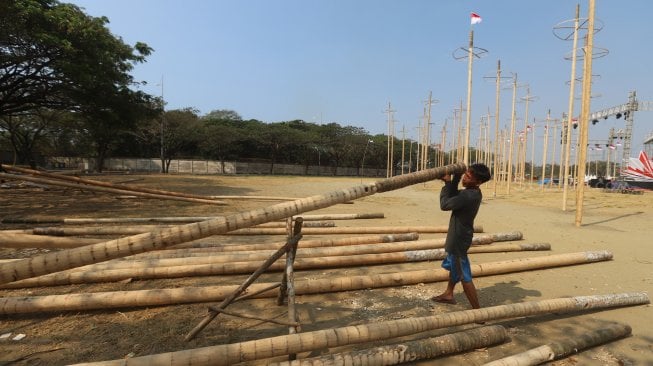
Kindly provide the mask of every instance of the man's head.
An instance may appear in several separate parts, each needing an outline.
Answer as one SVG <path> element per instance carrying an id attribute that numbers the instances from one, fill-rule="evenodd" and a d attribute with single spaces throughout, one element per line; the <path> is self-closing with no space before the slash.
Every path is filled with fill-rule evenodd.
<path id="1" fill-rule="evenodd" d="M 478 186 L 490 180 L 491 178 L 491 174 L 489 168 L 485 165 L 480 163 L 476 163 L 469 166 L 466 172 L 463 176 L 462 183 L 464 187 L 473 187 Z"/>

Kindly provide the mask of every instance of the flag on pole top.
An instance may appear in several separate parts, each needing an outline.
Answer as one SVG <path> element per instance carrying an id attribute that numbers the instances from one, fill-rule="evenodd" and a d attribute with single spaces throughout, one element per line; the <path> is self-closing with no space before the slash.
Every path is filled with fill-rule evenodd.
<path id="1" fill-rule="evenodd" d="M 471 23 L 472 25 L 477 24 L 482 22 L 482 20 L 481 16 L 473 12 L 471 14 Z"/>

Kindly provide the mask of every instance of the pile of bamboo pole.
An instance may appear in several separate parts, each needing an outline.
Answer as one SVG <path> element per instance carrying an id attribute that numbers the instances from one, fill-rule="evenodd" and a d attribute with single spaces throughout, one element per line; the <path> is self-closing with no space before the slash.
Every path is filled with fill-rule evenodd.
<path id="1" fill-rule="evenodd" d="M 0 298 L 0 314 L 28 313 L 58 311 L 75 311 L 177 304 L 220 301 L 235 290 L 236 286 L 208 286 L 164 289 L 73 294 L 26 297 L 8 297 Z M 299 295 L 367 289 L 447 281 L 449 277 L 449 272 L 441 268 L 411 271 L 393 273 L 326 278 L 295 281 L 295 293 Z M 473 275 L 477 277 L 548 268 L 592 263 L 610 260 L 613 255 L 606 251 L 594 251 L 553 255 L 478 264 L 471 265 Z M 249 290 L 255 292 L 270 287 L 270 283 L 258 283 L 250 286 Z M 277 294 L 272 290 L 260 294 L 256 297 L 273 297 Z M 14 262 L 1 264 L 5 266 Z"/>
<path id="2" fill-rule="evenodd" d="M 224 217 L 159 230 L 77 248 L 68 249 L 18 261 L 0 264 L 0 284 L 7 283 L 117 258 L 154 250 L 214 235 L 218 235 L 259 224 L 290 217 L 306 212 L 328 207 L 340 203 L 349 202 L 364 197 L 405 187 L 414 184 L 441 178 L 448 174 L 461 173 L 466 170 L 465 164 L 454 164 L 447 166 L 424 170 L 353 187 L 349 189 L 337 190 L 324 194 L 277 204 L 272 206 L 239 213 Z"/>
<path id="3" fill-rule="evenodd" d="M 79 364 L 76 366 L 128 366 L 151 365 L 169 366 L 186 365 L 200 366 L 205 365 L 227 365 L 328 348 L 390 339 L 442 328 L 493 320 L 556 313 L 572 313 L 617 307 L 641 305 L 651 303 L 646 293 L 623 293 L 617 294 L 570 297 L 494 306 L 485 308 L 452 312 L 424 317 L 386 321 L 272 337 L 243 342 L 212 346 L 124 359 Z"/>

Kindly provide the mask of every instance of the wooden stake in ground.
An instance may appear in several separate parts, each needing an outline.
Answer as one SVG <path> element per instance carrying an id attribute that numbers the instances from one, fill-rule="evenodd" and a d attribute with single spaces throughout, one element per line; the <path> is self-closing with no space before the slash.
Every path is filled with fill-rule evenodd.
<path id="1" fill-rule="evenodd" d="M 427 331 L 477 322 L 554 313 L 567 313 L 625 306 L 641 305 L 651 303 L 646 293 L 621 293 L 617 294 L 571 297 L 494 306 L 485 308 L 453 312 L 430 316 L 387 321 L 266 338 L 243 342 L 199 348 L 117 360 L 80 364 L 90 366 L 138 366 L 142 365 L 173 366 L 232 365 L 237 363 L 327 348 L 389 339 Z"/>
<path id="2" fill-rule="evenodd" d="M 187 340 L 191 339 L 217 316 L 220 310 L 223 310 L 248 288 L 267 268 L 277 260 L 292 246 L 296 246 L 296 244 L 301 238 L 301 232 L 298 236 L 294 236 L 288 240 L 287 244 L 276 252 L 269 258 L 233 292 L 218 305 L 214 307 L 212 306 L 209 307 L 209 313 L 187 336 Z"/>
<path id="3" fill-rule="evenodd" d="M 332 354 L 289 362 L 273 363 L 267 366 L 298 366 L 349 365 L 353 366 L 370 365 L 393 365 L 438 357 L 449 354 L 465 352 L 502 343 L 509 339 L 507 332 L 503 326 L 494 325 L 471 329 L 445 335 L 362 350 Z"/>
<path id="4" fill-rule="evenodd" d="M 609 326 L 585 333 L 580 336 L 550 343 L 512 356 L 507 357 L 484 364 L 484 366 L 515 366 L 538 365 L 550 361 L 566 357 L 579 352 L 582 350 L 631 335 L 631 326 L 620 324 L 614 324 Z"/>
<path id="5" fill-rule="evenodd" d="M 454 164 L 390 178 L 367 184 L 363 184 L 347 189 L 339 190 L 290 202 L 281 203 L 268 207 L 239 213 L 221 218 L 164 229 L 157 232 L 147 233 L 53 253 L 50 253 L 19 261 L 0 264 L 0 284 L 2 284 L 112 259 L 163 248 L 173 245 L 256 225 L 262 223 L 280 219 L 368 196 L 401 188 L 414 184 L 441 178 L 447 174 L 461 173 L 466 170 L 465 164 Z"/>

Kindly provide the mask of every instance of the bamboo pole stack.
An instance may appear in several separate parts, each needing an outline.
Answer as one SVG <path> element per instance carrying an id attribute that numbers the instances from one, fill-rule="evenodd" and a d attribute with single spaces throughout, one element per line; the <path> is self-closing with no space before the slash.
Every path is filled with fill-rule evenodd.
<path id="1" fill-rule="evenodd" d="M 195 366 L 212 365 L 227 365 L 316 350 L 332 347 L 364 343 L 400 337 L 427 331 L 477 322 L 554 313 L 569 313 L 627 306 L 641 305 L 651 303 L 646 293 L 621 293 L 616 294 L 560 298 L 503 305 L 471 310 L 459 311 L 424 317 L 386 321 L 286 335 L 241 342 L 124 359 L 79 364 L 76 366 L 128 366 L 153 365 L 164 366 L 191 365 Z"/>
<path id="2" fill-rule="evenodd" d="M 447 174 L 462 173 L 467 169 L 464 164 L 454 164 L 390 178 L 345 189 L 335 191 L 290 202 L 281 203 L 264 208 L 243 212 L 220 218 L 160 230 L 82 247 L 37 256 L 19 261 L 0 264 L 0 285 L 11 282 L 121 257 L 158 249 L 177 244 L 252 226 L 263 223 L 284 218 L 346 202 L 378 193 L 390 191 L 411 185 L 440 178 Z"/>
<path id="3" fill-rule="evenodd" d="M 0 315 L 60 311 L 76 311 L 115 308 L 152 306 L 204 302 L 221 301 L 228 294 L 235 290 L 235 286 L 210 286 L 164 289 L 73 294 L 26 297 L 10 297 L 0 298 Z M 295 281 L 295 293 L 299 295 L 345 291 L 429 283 L 448 280 L 449 272 L 441 268 L 434 269 L 381 274 L 316 279 Z M 473 275 L 477 277 L 539 269 L 590 263 L 611 260 L 612 254 L 606 251 L 572 253 L 478 264 L 471 265 Z M 271 285 L 261 283 L 251 285 L 250 290 L 255 292 Z M 261 293 L 258 297 L 269 297 L 277 295 L 272 292 Z M 7 266 L 15 262 L 1 264 Z"/>
<path id="4" fill-rule="evenodd" d="M 260 267 L 260 261 L 270 256 L 265 254 L 261 259 L 255 261 L 235 262 L 227 258 L 201 257 L 183 258 L 171 261 L 142 261 L 135 263 L 126 262 L 106 263 L 109 268 L 96 268 L 90 265 L 88 268 L 71 270 L 23 280 L 0 286 L 0 288 L 18 288 L 105 282 L 115 282 L 131 278 L 146 279 L 175 278 L 197 276 L 248 274 Z M 338 268 L 357 266 L 363 266 L 441 260 L 446 257 L 446 252 L 442 249 L 335 256 L 303 257 L 294 261 L 294 269 L 299 270 Z M 523 250 L 519 244 L 514 246 L 487 246 L 470 248 L 470 253 L 516 251 Z M 277 262 L 268 266 L 266 271 L 283 271 L 286 267 L 285 263 Z M 547 246 L 526 246 L 531 249 L 549 248 Z"/>
<path id="5" fill-rule="evenodd" d="M 182 197 L 173 195 L 149 193 L 122 189 L 116 188 L 91 185 L 84 185 L 77 183 L 71 183 L 55 179 L 49 179 L 29 176 L 4 173 L 0 173 L 0 178 L 3 178 L 11 180 L 22 180 L 42 184 L 92 191 L 115 194 L 124 195 L 126 194 L 146 198 L 163 199 L 208 204 L 221 205 L 225 205 L 226 203 L 222 201 L 215 200 L 208 198 L 196 198 Z"/>

